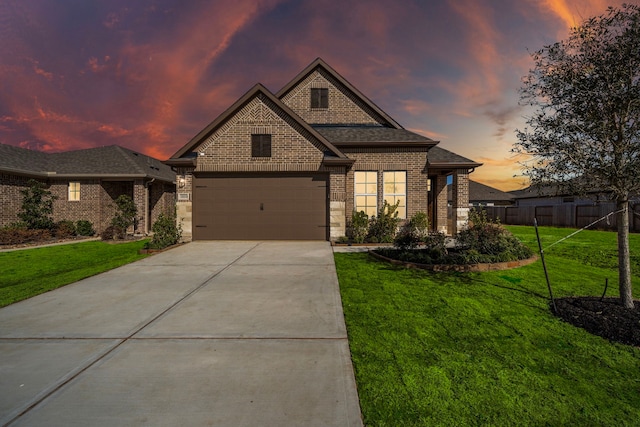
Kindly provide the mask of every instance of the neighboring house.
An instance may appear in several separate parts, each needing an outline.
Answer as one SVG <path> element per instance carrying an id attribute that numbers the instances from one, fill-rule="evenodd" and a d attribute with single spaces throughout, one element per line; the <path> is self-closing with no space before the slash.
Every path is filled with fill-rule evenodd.
<path id="1" fill-rule="evenodd" d="M 615 202 L 611 201 L 610 192 L 593 189 L 584 194 L 579 196 L 567 191 L 556 185 L 548 185 L 540 187 L 530 187 L 509 192 L 515 202 L 513 206 L 502 207 L 498 206 L 486 208 L 488 213 L 492 217 L 498 218 L 502 223 L 512 225 L 533 225 L 535 220 L 538 225 L 562 227 L 574 227 L 581 228 L 587 226 L 603 229 L 616 229 L 616 216 L 611 214 L 617 210 Z M 640 231 L 640 205 L 636 196 L 631 199 L 632 213 L 630 220 L 630 231 Z"/>
<path id="2" fill-rule="evenodd" d="M 610 201 L 609 193 L 598 189 L 594 189 L 582 196 L 577 196 L 555 185 L 550 185 L 541 187 L 529 187 L 522 189 L 508 192 L 513 196 L 516 206 L 552 206 L 566 204 L 586 205 Z"/>
<path id="3" fill-rule="evenodd" d="M 258 83 L 165 162 L 177 171 L 177 210 L 184 237 L 196 240 L 229 239 L 335 240 L 345 235 L 348 221 L 355 210 L 375 215 L 385 200 L 391 203 L 399 202 L 400 218 L 409 218 L 418 211 L 428 212 L 434 228 L 452 233 L 466 222 L 468 211 L 468 174 L 480 164 L 435 146 L 438 142 L 405 129 L 322 60 L 318 58 L 275 94 Z M 452 228 L 447 227 L 447 178 L 452 174 L 455 190 Z"/>
<path id="4" fill-rule="evenodd" d="M 20 191 L 28 187 L 28 180 L 33 179 L 43 182 L 56 198 L 53 207 L 53 221 L 68 220 L 89 220 L 98 234 L 108 227 L 115 211 L 114 200 L 122 194 L 132 196 L 138 211 L 134 233 L 145 234 L 150 231 L 152 223 L 162 213 L 171 214 L 175 213 L 175 173 L 166 165 L 156 159 L 115 145 L 97 148 L 55 153 L 47 153 L 25 149 L 0 143 L 0 198 L 2 205 L 0 215 L 0 226 L 17 223 L 23 197 Z"/>
<path id="5" fill-rule="evenodd" d="M 514 204 L 514 198 L 511 194 L 483 184 L 470 180 L 469 183 L 469 206 L 474 207 L 510 206 Z M 449 195 L 449 203 L 452 204 L 452 185 L 449 185 L 448 193 Z"/>

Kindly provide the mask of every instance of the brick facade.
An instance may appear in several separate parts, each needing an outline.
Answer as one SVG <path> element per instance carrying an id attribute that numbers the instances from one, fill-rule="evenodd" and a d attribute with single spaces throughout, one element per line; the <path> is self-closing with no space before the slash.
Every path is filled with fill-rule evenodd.
<path id="1" fill-rule="evenodd" d="M 383 171 L 407 171 L 407 219 L 417 212 L 428 213 L 428 201 L 426 165 L 427 154 L 426 150 L 417 151 L 410 149 L 394 149 L 390 148 L 382 149 L 365 148 L 363 149 L 344 149 L 345 154 L 356 161 L 353 166 L 346 174 L 346 212 L 350 216 L 354 209 L 354 198 L 355 194 L 354 183 L 354 171 L 377 171 L 378 193 L 377 191 L 378 210 L 382 206 L 384 197 L 383 180 Z"/>
<path id="2" fill-rule="evenodd" d="M 377 200 L 379 209 L 384 201 L 383 173 L 389 171 L 406 171 L 406 182 L 407 219 L 417 212 L 429 213 L 434 228 L 447 232 L 447 175 L 429 176 L 427 158 L 429 148 L 438 143 L 427 138 L 408 132 L 363 96 L 322 61 L 317 59 L 275 97 L 263 87 L 250 91 L 182 148 L 166 163 L 173 165 L 177 173 L 177 217 L 183 229 L 183 237 L 188 240 L 192 235 L 194 202 L 192 186 L 193 174 L 217 172 L 272 172 L 329 173 L 328 216 L 330 240 L 336 240 L 346 234 L 346 223 L 354 209 L 354 172 L 359 171 L 377 171 L 378 183 Z M 376 130 L 383 129 L 394 136 L 384 140 L 330 141 L 323 136 L 320 127 L 313 128 L 310 124 L 337 128 L 341 126 L 351 130 L 365 128 Z M 268 134 L 272 137 L 271 157 L 251 157 L 251 134 Z M 328 108 L 311 108 L 311 91 L 317 88 L 327 88 Z M 428 193 L 429 179 L 434 193 Z M 194 167 L 183 166 L 193 161 Z M 460 176 L 459 181 L 464 186 L 464 180 Z"/>
<path id="3" fill-rule="evenodd" d="M 145 229 L 145 216 L 148 212 L 153 223 L 162 212 L 169 216 L 175 212 L 175 188 L 173 184 L 162 182 L 157 182 L 150 185 L 149 199 L 150 203 L 149 210 L 145 210 L 145 202 L 147 195 L 144 181 L 140 179 L 133 181 L 112 181 L 99 179 L 41 180 L 55 198 L 53 205 L 53 212 L 52 219 L 56 222 L 67 220 L 75 222 L 79 220 L 86 220 L 91 222 L 97 234 L 101 233 L 105 228 L 109 226 L 115 213 L 115 205 L 114 201 L 120 194 L 127 194 L 134 198 L 138 212 L 135 227 L 128 231 L 138 234 L 147 234 L 151 229 Z M 31 178 L 17 175 L 0 174 L 0 194 L 2 202 L 2 209 L 0 215 L 0 226 L 5 226 L 19 221 L 18 215 L 20 211 L 23 197 L 21 191 L 29 187 L 28 182 Z M 69 182 L 80 182 L 80 200 L 69 200 Z"/>
<path id="4" fill-rule="evenodd" d="M 360 100 L 344 89 L 332 76 L 317 69 L 282 98 L 282 102 L 293 110 L 308 123 L 315 124 L 350 124 L 354 123 L 376 125 L 381 124 L 372 113 L 367 111 L 367 106 Z M 311 108 L 310 99 L 311 88 L 329 88 L 328 108 Z"/>

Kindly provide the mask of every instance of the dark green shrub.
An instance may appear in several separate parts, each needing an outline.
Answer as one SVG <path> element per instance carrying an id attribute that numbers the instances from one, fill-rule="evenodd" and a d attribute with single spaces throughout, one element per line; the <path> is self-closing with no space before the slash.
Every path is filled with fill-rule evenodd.
<path id="1" fill-rule="evenodd" d="M 21 191 L 23 198 L 20 212 L 18 213 L 18 217 L 25 223 L 28 229 L 43 229 L 50 230 L 54 228 L 54 223 L 51 217 L 53 210 L 53 202 L 56 198 L 46 187 L 44 183 L 32 179 L 28 181 L 29 187 Z"/>
<path id="2" fill-rule="evenodd" d="M 457 248 L 471 254 L 476 253 L 489 256 L 493 261 L 482 261 L 485 262 L 492 262 L 511 261 L 529 258 L 533 254 L 531 250 L 525 246 L 514 236 L 507 230 L 501 226 L 499 222 L 488 220 L 485 210 L 479 210 L 472 209 L 469 214 L 469 226 L 456 235 Z"/>
<path id="3" fill-rule="evenodd" d="M 158 218 L 152 226 L 153 235 L 148 247 L 155 249 L 161 249 L 178 243 L 182 234 L 181 226 L 176 224 L 176 217 L 160 214 Z"/>
<path id="4" fill-rule="evenodd" d="M 76 223 L 76 231 L 79 236 L 92 236 L 96 233 L 91 222 L 86 220 L 78 220 Z"/>
<path id="5" fill-rule="evenodd" d="M 412 249 L 424 242 L 428 235 L 428 216 L 423 212 L 416 212 L 409 221 L 404 224 L 394 238 L 394 246 L 395 246 L 401 249 Z"/>
<path id="6" fill-rule="evenodd" d="M 128 228 L 134 224 L 137 213 L 137 209 L 133 200 L 130 196 L 122 194 L 116 198 L 115 203 L 116 211 L 111 221 L 111 225 L 122 231 L 121 236 L 122 234 L 122 239 Z"/>
<path id="7" fill-rule="evenodd" d="M 373 243 L 385 243 L 389 243 L 393 242 L 400 221 L 397 210 L 400 202 L 399 201 L 393 205 L 390 205 L 385 199 L 377 217 L 373 216 L 369 221 L 369 227 L 366 240 Z"/>
<path id="8" fill-rule="evenodd" d="M 76 229 L 75 224 L 71 221 L 63 220 L 56 223 L 54 229 L 54 233 L 55 237 L 60 238 L 68 238 L 76 236 Z"/>
<path id="9" fill-rule="evenodd" d="M 101 240 L 107 240 L 124 239 L 125 235 L 125 231 L 122 228 L 112 225 L 108 227 L 100 234 Z"/>
<path id="10" fill-rule="evenodd" d="M 367 214 L 363 211 L 358 212 L 354 211 L 351 218 L 350 222 L 347 227 L 348 231 L 348 238 L 350 238 L 352 242 L 357 243 L 363 243 L 367 235 L 369 226 L 369 219 Z"/>

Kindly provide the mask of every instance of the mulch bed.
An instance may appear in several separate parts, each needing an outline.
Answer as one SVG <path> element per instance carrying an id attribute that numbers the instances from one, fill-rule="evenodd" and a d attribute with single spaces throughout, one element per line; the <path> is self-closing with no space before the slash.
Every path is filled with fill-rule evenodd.
<path id="1" fill-rule="evenodd" d="M 628 309 L 622 306 L 617 298 L 605 298 L 601 301 L 599 297 L 567 297 L 554 300 L 558 311 L 556 315 L 565 321 L 573 325 L 584 329 L 589 332 L 614 342 L 636 346 L 640 346 L 640 301 L 634 301 L 635 309 Z"/>

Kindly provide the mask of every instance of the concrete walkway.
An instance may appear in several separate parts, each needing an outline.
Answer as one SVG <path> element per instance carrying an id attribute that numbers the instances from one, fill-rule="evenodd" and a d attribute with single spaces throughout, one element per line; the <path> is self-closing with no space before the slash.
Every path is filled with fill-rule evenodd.
<path id="1" fill-rule="evenodd" d="M 1 309 L 0 314 L 0 425 L 47 426 L 178 426 L 362 426 L 361 417 L 331 247 L 325 242 L 194 242 Z"/>

